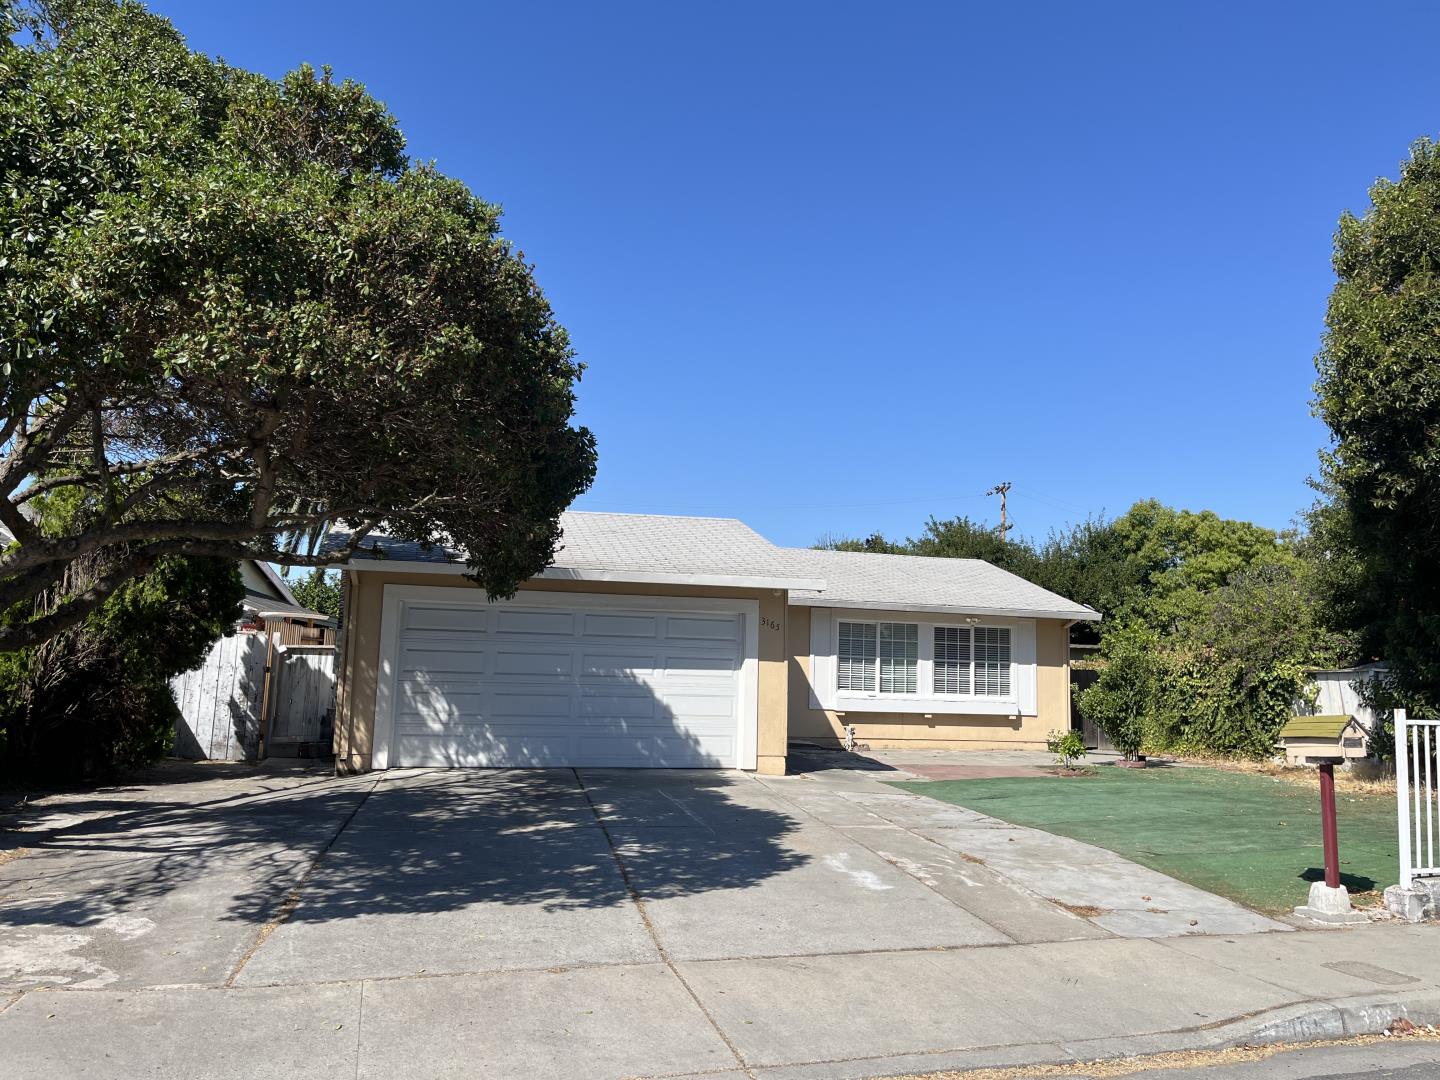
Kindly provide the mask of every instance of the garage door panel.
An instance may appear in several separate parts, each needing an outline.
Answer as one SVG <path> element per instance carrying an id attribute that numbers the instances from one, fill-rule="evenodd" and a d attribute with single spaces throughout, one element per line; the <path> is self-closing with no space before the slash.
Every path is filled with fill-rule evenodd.
<path id="1" fill-rule="evenodd" d="M 658 658 L 654 653 L 619 652 L 611 654 L 587 653 L 583 655 L 580 670 L 583 677 L 591 679 L 620 679 L 632 681 L 652 675 L 658 666 Z"/>
<path id="2" fill-rule="evenodd" d="M 502 609 L 497 613 L 496 634 L 547 635 L 573 637 L 575 630 L 575 614 L 567 612 L 511 610 Z"/>
<path id="3" fill-rule="evenodd" d="M 598 695 L 582 694 L 578 703 L 578 714 L 583 717 L 632 719 L 637 720 L 653 720 L 657 715 L 657 702 L 654 694 L 632 695 Z"/>
<path id="4" fill-rule="evenodd" d="M 446 632 L 451 631 L 485 632 L 488 627 L 490 613 L 486 609 L 448 605 L 435 605 L 407 604 L 404 609 L 404 629 L 417 632 L 430 631 Z"/>
<path id="5" fill-rule="evenodd" d="M 721 767 L 735 760 L 733 739 L 720 738 L 698 739 L 677 735 L 640 738 L 601 736 L 588 736 L 581 739 L 575 751 L 580 763 L 593 767 L 638 767 L 674 768 Z"/>
<path id="6" fill-rule="evenodd" d="M 665 621 L 665 637 L 670 640 L 690 639 L 697 640 L 715 640 L 738 641 L 738 617 L 731 615 L 703 616 L 690 616 L 668 616 Z"/>
<path id="7" fill-rule="evenodd" d="M 656 638 L 659 633 L 659 617 L 652 615 L 584 613 L 582 617 L 581 632 L 583 636 L 594 638 L 605 637 L 634 638 Z"/>
<path id="8" fill-rule="evenodd" d="M 464 717 L 481 714 L 485 707 L 485 693 L 473 690 L 443 690 L 436 688 L 409 688 L 397 701 L 397 717 L 404 715 Z"/>
<path id="9" fill-rule="evenodd" d="M 735 766 L 738 751 L 742 620 L 737 614 L 673 610 L 616 610 L 592 597 L 558 610 L 505 602 L 468 609 L 461 605 L 401 604 L 390 765 L 506 767 L 578 765 L 716 767 Z"/>
<path id="10" fill-rule="evenodd" d="M 732 681 L 736 664 L 735 655 L 666 655 L 659 666 L 659 676 L 668 683 L 689 680 L 719 684 L 728 686 Z"/>
<path id="11" fill-rule="evenodd" d="M 560 693 L 539 689 L 511 688 L 495 690 L 486 695 L 488 707 L 483 713 L 499 719 L 512 718 L 559 718 L 567 719 L 573 716 L 573 696 L 568 692 Z M 472 715 L 481 716 L 482 709 L 470 710 Z"/>
<path id="12" fill-rule="evenodd" d="M 398 761 L 412 767 L 556 767 L 569 764 L 570 740 L 550 735 L 528 735 L 523 732 L 495 732 L 485 725 L 448 732 L 441 736 L 397 732 L 393 751 Z"/>
<path id="13" fill-rule="evenodd" d="M 523 651 L 499 650 L 496 655 L 494 674 L 498 676 L 515 675 L 526 676 L 549 675 L 571 675 L 575 659 L 573 653 L 548 650 L 538 651 Z"/>
<path id="14" fill-rule="evenodd" d="M 436 648 L 418 645 L 402 647 L 399 664 L 400 676 L 411 678 L 422 672 L 429 678 L 437 679 L 456 674 L 477 675 L 485 670 L 487 651 L 479 649 Z"/>
<path id="15" fill-rule="evenodd" d="M 675 716 L 714 718 L 727 719 L 734 716 L 737 702 L 733 696 L 725 695 L 693 695 L 666 693 L 661 696 L 660 703 L 666 711 Z M 705 725 L 709 728 L 715 725 Z"/>

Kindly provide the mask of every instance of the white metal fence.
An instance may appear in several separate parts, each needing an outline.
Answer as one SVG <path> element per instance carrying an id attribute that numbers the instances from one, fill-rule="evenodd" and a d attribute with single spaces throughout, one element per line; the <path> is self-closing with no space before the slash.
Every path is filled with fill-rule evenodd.
<path id="1" fill-rule="evenodd" d="M 1415 877 L 1440 877 L 1440 861 L 1437 857 L 1436 843 L 1440 836 L 1440 810 L 1436 801 L 1437 764 L 1435 755 L 1440 749 L 1440 720 L 1409 719 L 1405 710 L 1397 708 L 1395 715 L 1396 784 L 1398 810 L 1401 886 L 1408 889 Z"/>

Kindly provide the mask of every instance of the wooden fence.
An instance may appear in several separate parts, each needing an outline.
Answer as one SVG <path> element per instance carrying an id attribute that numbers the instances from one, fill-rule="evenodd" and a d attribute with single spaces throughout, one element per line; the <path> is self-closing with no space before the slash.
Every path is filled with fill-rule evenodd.
<path id="1" fill-rule="evenodd" d="M 254 761 L 258 755 L 260 706 L 263 699 L 267 638 L 262 634 L 243 632 L 220 638 L 200 667 L 174 678 L 170 685 L 183 719 L 178 725 L 175 753 L 183 758 L 240 761 Z"/>
<path id="2" fill-rule="evenodd" d="M 268 634 L 240 632 L 220 639 L 201 667 L 176 677 L 170 684 L 182 716 L 176 735 L 175 755 L 185 758 L 254 762 L 260 756 L 263 731 L 266 756 L 294 756 L 306 751 L 320 757 L 330 750 L 320 745 L 325 717 L 331 707 L 334 689 L 334 645 L 272 645 Z M 268 694 L 266 668 L 267 653 L 271 659 Z"/>

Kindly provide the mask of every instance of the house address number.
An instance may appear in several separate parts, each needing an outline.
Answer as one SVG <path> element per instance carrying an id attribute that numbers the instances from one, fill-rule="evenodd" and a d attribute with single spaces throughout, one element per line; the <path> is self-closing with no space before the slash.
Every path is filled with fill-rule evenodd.
<path id="1" fill-rule="evenodd" d="M 774 619 L 762 616 L 760 619 L 761 624 L 765 629 L 778 631 L 781 627 L 779 621 Z"/>

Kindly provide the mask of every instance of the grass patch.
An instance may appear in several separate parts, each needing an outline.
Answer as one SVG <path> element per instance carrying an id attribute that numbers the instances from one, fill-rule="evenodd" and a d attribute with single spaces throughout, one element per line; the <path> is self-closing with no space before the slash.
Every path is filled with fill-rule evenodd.
<path id="1" fill-rule="evenodd" d="M 1031 777 L 955 781 L 891 782 L 894 786 L 1021 825 L 1030 826 L 1106 848 L 1140 864 L 1266 913 L 1286 912 L 1305 901 L 1310 882 L 1324 878 L 1318 794 L 1310 788 L 1260 774 L 1197 767 L 1141 770 L 1101 768 L 1083 782 Z M 1342 880 L 1359 904 L 1379 902 L 1379 891 L 1398 880 L 1398 840 L 1394 797 L 1341 791 L 1336 795 Z"/>

